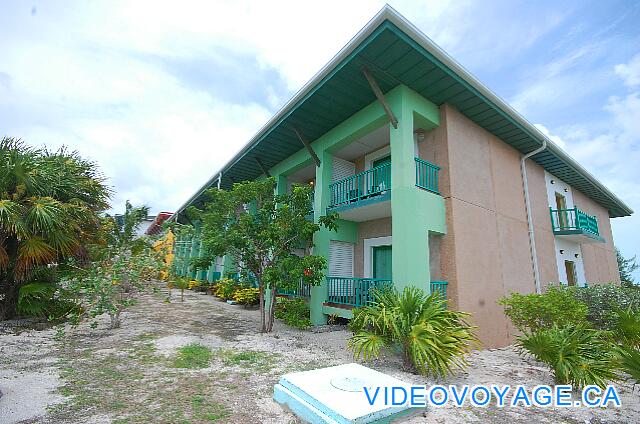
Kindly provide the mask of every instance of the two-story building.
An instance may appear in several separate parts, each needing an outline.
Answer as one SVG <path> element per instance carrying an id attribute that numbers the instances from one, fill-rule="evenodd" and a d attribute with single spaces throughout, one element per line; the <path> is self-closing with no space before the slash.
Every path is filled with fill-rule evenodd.
<path id="1" fill-rule="evenodd" d="M 507 345 L 512 329 L 496 300 L 512 292 L 539 293 L 550 281 L 579 286 L 619 280 L 609 218 L 631 215 L 632 210 L 529 122 L 488 89 L 396 11 L 386 6 L 248 142 L 244 148 L 176 212 L 177 220 L 188 205 L 201 205 L 203 192 L 210 187 L 230 188 L 233 183 L 272 176 L 278 181 L 278 190 L 288 190 L 292 183 L 311 183 L 315 186 L 314 220 L 331 210 L 340 216 L 338 232 L 323 230 L 315 235 L 313 252 L 328 259 L 327 277 L 321 285 L 296 294 L 309 296 L 313 324 L 323 324 L 331 313 L 350 318 L 351 308 L 368 302 L 370 288 L 389 283 L 400 289 L 408 285 L 446 292 L 450 307 L 471 313 L 485 347 Z M 197 277 L 210 279 L 235 269 L 233 258 L 224 257 Z M 198 240 L 179 242 L 183 257 L 198 253 Z"/>

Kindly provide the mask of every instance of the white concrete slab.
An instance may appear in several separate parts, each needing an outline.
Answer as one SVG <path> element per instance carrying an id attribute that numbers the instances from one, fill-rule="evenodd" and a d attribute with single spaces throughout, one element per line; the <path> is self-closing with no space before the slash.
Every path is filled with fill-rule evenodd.
<path id="1" fill-rule="evenodd" d="M 396 418 L 415 411 L 408 407 L 390 407 L 379 401 L 382 396 L 382 388 L 376 402 L 372 406 L 365 395 L 363 387 L 374 389 L 378 387 L 404 387 L 409 389 L 409 384 L 395 378 L 355 363 L 283 375 L 278 385 L 274 386 L 274 399 L 280 403 L 288 405 L 290 409 L 305 421 L 313 423 L 374 423 L 391 422 Z"/>

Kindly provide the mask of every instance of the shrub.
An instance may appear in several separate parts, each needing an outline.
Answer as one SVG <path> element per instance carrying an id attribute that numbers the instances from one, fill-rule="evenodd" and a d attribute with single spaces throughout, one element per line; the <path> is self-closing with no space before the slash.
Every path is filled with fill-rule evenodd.
<path id="1" fill-rule="evenodd" d="M 521 353 L 529 353 L 537 360 L 548 365 L 551 369 L 557 384 L 571 384 L 575 387 L 583 387 L 587 385 L 596 385 L 604 389 L 608 382 L 618 378 L 615 372 L 617 364 L 617 357 L 613 352 L 614 348 L 605 332 L 579 326 L 574 328 L 553 326 L 552 328 L 542 329 L 536 332 L 519 337 L 517 342 Z"/>
<path id="2" fill-rule="evenodd" d="M 395 290 L 374 291 L 374 305 L 355 309 L 351 327 L 354 333 L 349 342 L 349 348 L 352 349 L 356 358 L 363 357 L 366 361 L 372 357 L 378 357 L 382 347 L 396 347 L 402 352 L 405 368 L 426 375 L 445 376 L 453 372 L 455 368 L 462 369 L 468 365 L 465 356 L 469 353 L 471 344 L 477 343 L 472 327 L 465 322 L 469 314 L 446 309 L 446 302 L 436 294 L 428 295 L 421 289 L 414 287 L 406 287 L 401 294 Z"/>
<path id="3" fill-rule="evenodd" d="M 18 314 L 43 318 L 47 318 L 50 320 L 55 320 L 63 318 L 70 313 L 78 309 L 77 305 L 73 302 L 65 298 L 61 293 L 60 289 L 56 284 L 35 282 L 20 286 L 17 307 Z"/>
<path id="4" fill-rule="evenodd" d="M 620 369 L 627 374 L 634 380 L 634 384 L 640 383 L 640 349 L 628 346 L 620 348 Z"/>
<path id="5" fill-rule="evenodd" d="M 215 295 L 224 301 L 233 299 L 233 294 L 243 286 L 237 281 L 229 278 L 223 278 L 216 284 L 215 289 Z"/>
<path id="6" fill-rule="evenodd" d="M 616 340 L 626 346 L 640 348 L 640 310 L 635 310 L 628 308 L 625 310 L 618 310 L 615 314 L 616 318 L 613 330 L 613 334 Z"/>
<path id="7" fill-rule="evenodd" d="M 188 288 L 189 290 L 193 290 L 201 286 L 201 282 L 197 280 L 192 280 L 188 281 Z"/>
<path id="8" fill-rule="evenodd" d="M 600 284 L 578 289 L 574 291 L 574 297 L 586 305 L 588 310 L 587 314 L 587 318 L 596 329 L 613 330 L 617 324 L 617 319 L 616 311 L 621 309 L 625 310 L 630 309 L 634 311 L 640 310 L 640 290 L 633 288 L 622 287 L 614 284 Z"/>
<path id="9" fill-rule="evenodd" d="M 110 329 L 118 328 L 120 324 L 120 315 L 123 310 L 135 304 L 139 295 L 144 292 L 153 290 L 151 281 L 157 278 L 162 269 L 161 260 L 157 253 L 148 249 L 139 254 L 134 255 L 118 250 L 105 260 L 97 263 L 93 263 L 91 267 L 79 271 L 70 278 L 61 281 L 62 288 L 68 293 L 74 293 L 76 303 L 79 305 L 78 313 L 70 317 L 73 324 L 77 324 L 83 317 L 88 317 L 94 320 L 91 324 L 92 328 L 97 325 L 96 317 L 106 313 L 110 318 Z"/>
<path id="10" fill-rule="evenodd" d="M 499 304 L 505 306 L 505 314 L 509 317 L 516 328 L 523 332 L 527 331 L 534 332 L 540 329 L 548 329 L 554 326 L 584 325 L 586 321 L 588 308 L 585 304 L 576 299 L 575 294 L 576 288 L 560 286 L 549 286 L 544 294 L 526 294 L 514 293 L 499 300 Z"/>
<path id="11" fill-rule="evenodd" d="M 299 297 L 289 298 L 277 297 L 276 300 L 275 317 L 284 321 L 288 325 L 299 328 L 307 328 L 311 326 L 309 305 L 307 303 L 305 299 Z"/>
<path id="12" fill-rule="evenodd" d="M 233 296 L 233 300 L 238 303 L 246 306 L 257 305 L 259 300 L 259 288 L 241 288 L 234 292 Z"/>

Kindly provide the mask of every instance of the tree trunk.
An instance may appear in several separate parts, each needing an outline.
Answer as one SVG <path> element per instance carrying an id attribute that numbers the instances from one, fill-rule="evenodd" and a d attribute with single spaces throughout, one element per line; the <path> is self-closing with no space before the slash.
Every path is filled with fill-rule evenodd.
<path id="1" fill-rule="evenodd" d="M 265 288 L 261 278 L 254 273 L 258 282 L 259 288 L 259 301 L 260 311 L 261 323 L 260 332 L 263 333 L 267 332 L 266 328 L 265 315 L 265 299 L 264 292 Z"/>
<path id="2" fill-rule="evenodd" d="M 275 287 L 270 289 L 271 291 L 271 303 L 270 305 L 268 319 L 267 332 L 272 332 L 275 316 L 276 294 L 276 289 Z"/>
<path id="3" fill-rule="evenodd" d="M 18 300 L 19 286 L 14 280 L 7 278 L 2 281 L 2 285 L 0 287 L 0 321 L 14 318 L 16 315 L 16 309 Z"/>

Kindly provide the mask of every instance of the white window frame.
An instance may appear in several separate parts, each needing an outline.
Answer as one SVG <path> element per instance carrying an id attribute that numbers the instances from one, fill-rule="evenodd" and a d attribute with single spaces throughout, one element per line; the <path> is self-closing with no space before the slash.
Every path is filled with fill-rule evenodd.
<path id="1" fill-rule="evenodd" d="M 390 144 L 380 149 L 369 154 L 365 155 L 365 170 L 371 169 L 373 162 L 386 156 L 389 156 L 391 153 L 390 148 Z"/>

